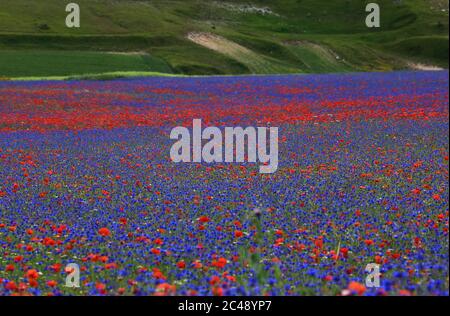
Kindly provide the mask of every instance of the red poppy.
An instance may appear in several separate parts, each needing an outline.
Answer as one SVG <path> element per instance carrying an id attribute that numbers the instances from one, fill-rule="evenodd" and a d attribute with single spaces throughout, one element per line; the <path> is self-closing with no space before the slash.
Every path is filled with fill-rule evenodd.
<path id="1" fill-rule="evenodd" d="M 105 227 L 101 228 L 98 231 L 99 235 L 100 235 L 104 237 L 110 236 L 111 234 L 111 233 L 109 229 Z"/>
<path id="2" fill-rule="evenodd" d="M 200 216 L 198 220 L 202 223 L 206 223 L 210 221 L 210 218 L 206 216 Z"/>
<path id="3" fill-rule="evenodd" d="M 5 288 L 6 290 L 15 291 L 17 290 L 17 286 L 15 282 L 14 281 L 10 281 L 5 284 Z"/>
<path id="4" fill-rule="evenodd" d="M 176 287 L 175 285 L 171 285 L 167 283 L 161 283 L 156 286 L 155 295 L 156 296 L 164 296 L 175 295 L 176 293 Z"/>
<path id="5" fill-rule="evenodd" d="M 10 264 L 6 266 L 5 271 L 9 272 L 13 272 L 15 269 L 14 265 Z"/>
<path id="6" fill-rule="evenodd" d="M 153 270 L 153 277 L 157 279 L 167 280 L 166 279 L 166 277 L 164 275 L 159 269 L 155 268 Z"/>
<path id="7" fill-rule="evenodd" d="M 213 295 L 216 296 L 222 296 L 223 294 L 223 289 L 220 287 L 214 287 L 212 290 Z"/>
<path id="8" fill-rule="evenodd" d="M 193 265 L 195 269 L 199 269 L 203 267 L 203 266 L 200 261 L 197 260 L 193 262 Z"/>
<path id="9" fill-rule="evenodd" d="M 102 283 L 98 282 L 97 281 L 95 288 L 96 286 L 97 291 L 101 294 L 105 294 L 106 292 L 106 285 Z"/>
<path id="10" fill-rule="evenodd" d="M 397 293 L 401 296 L 410 296 L 412 295 L 410 291 L 406 290 L 399 290 L 399 293 Z"/>
<path id="11" fill-rule="evenodd" d="M 215 285 L 219 284 L 221 280 L 220 279 L 218 276 L 213 276 L 212 278 L 211 276 L 210 282 L 209 280 L 210 285 Z"/>
<path id="12" fill-rule="evenodd" d="M 125 218 L 120 218 L 119 221 L 122 225 L 126 225 L 127 223 L 127 219 Z"/>
<path id="13" fill-rule="evenodd" d="M 163 240 L 159 238 L 157 238 L 154 240 L 154 244 L 158 245 L 162 245 L 163 244 Z"/>
<path id="14" fill-rule="evenodd" d="M 45 198 L 47 196 L 48 192 L 42 192 L 40 193 L 39 194 L 40 199 L 41 198 Z"/>
<path id="15" fill-rule="evenodd" d="M 382 257 L 378 255 L 376 255 L 375 258 L 375 263 L 380 264 L 382 263 Z"/>
<path id="16" fill-rule="evenodd" d="M 322 249 L 323 247 L 323 237 L 321 236 L 315 240 L 314 243 L 317 248 Z"/>
<path id="17" fill-rule="evenodd" d="M 54 265 L 50 266 L 50 270 L 51 268 L 55 273 L 59 273 L 61 270 L 62 265 L 58 263 L 55 263 L 57 264 L 52 264 Z"/>
<path id="18" fill-rule="evenodd" d="M 115 263 L 107 263 L 109 264 L 105 264 L 105 268 L 106 270 L 117 269 L 118 267 L 119 266 Z"/>
<path id="19" fill-rule="evenodd" d="M 349 290 L 353 293 L 358 295 L 362 295 L 365 293 L 366 289 L 366 288 L 363 284 L 353 281 L 348 285 L 348 290 Z"/>
<path id="20" fill-rule="evenodd" d="M 224 258 L 222 257 L 217 260 L 213 260 L 211 265 L 218 268 L 224 268 L 227 263 L 227 260 Z"/>
<path id="21" fill-rule="evenodd" d="M 50 287 L 55 287 L 57 284 L 57 282 L 53 280 L 50 280 L 45 283 Z"/>
<path id="22" fill-rule="evenodd" d="M 160 250 L 156 248 L 152 248 L 151 251 L 153 254 L 158 255 L 162 252 Z"/>
<path id="23" fill-rule="evenodd" d="M 374 243 L 374 241 L 372 240 L 365 240 L 364 243 L 368 246 L 375 244 Z"/>
<path id="24" fill-rule="evenodd" d="M 36 269 L 31 269 L 27 271 L 26 276 L 27 278 L 32 279 L 36 279 L 40 276 L 39 275 Z"/>

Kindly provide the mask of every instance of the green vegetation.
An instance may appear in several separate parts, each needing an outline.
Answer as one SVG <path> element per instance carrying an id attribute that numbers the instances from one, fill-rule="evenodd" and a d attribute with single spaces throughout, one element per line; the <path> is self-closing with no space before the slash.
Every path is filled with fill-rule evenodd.
<path id="1" fill-rule="evenodd" d="M 123 78 L 138 77 L 148 77 L 152 76 L 163 77 L 168 77 L 175 76 L 179 77 L 182 75 L 178 75 L 163 73 L 154 72 L 128 71 L 123 72 L 111 72 L 90 74 L 67 76 L 60 76 L 26 77 L 14 77 L 9 79 L 19 81 L 30 81 L 53 80 L 107 80 Z"/>
<path id="2" fill-rule="evenodd" d="M 439 37 L 426 36 L 422 37 L 414 37 L 387 44 L 386 47 L 391 50 L 396 51 L 410 57 L 413 60 L 427 62 L 431 62 L 439 66 L 448 68 L 448 63 L 449 41 L 448 37 Z"/>
<path id="3" fill-rule="evenodd" d="M 166 73 L 172 73 L 171 68 L 163 61 L 153 57 L 147 54 L 107 53 L 83 51 L 41 51 L 37 52 L 28 50 L 11 51 L 0 51 L 2 75 L 7 77 L 28 76 L 67 76 L 88 73 L 96 73 L 126 71 L 151 71 Z"/>
<path id="4" fill-rule="evenodd" d="M 78 30 L 65 27 L 65 5 L 72 1 L 50 0 L 41 1 L 25 0 L 2 0 L 0 4 L 0 77 L 81 76 L 85 74 L 100 74 L 114 72 L 150 72 L 194 75 L 264 73 L 304 73 L 407 69 L 418 63 L 448 68 L 448 1 L 436 0 L 379 0 L 381 11 L 381 29 L 370 29 L 365 26 L 365 5 L 371 1 L 355 0 L 280 0 L 276 1 L 258 0 L 249 1 L 163 0 L 78 0 L 81 10 L 81 26 Z M 205 34 L 198 42 L 192 39 L 189 34 Z M 265 14 L 257 11 L 266 8 Z"/>

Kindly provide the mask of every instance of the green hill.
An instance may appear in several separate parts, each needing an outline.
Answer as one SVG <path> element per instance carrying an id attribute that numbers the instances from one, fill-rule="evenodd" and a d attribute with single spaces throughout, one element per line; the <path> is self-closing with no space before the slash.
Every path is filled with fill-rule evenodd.
<path id="1" fill-rule="evenodd" d="M 0 77 L 53 76 L 66 76 L 112 72 L 154 72 L 184 74 L 306 73 L 360 71 L 386 71 L 399 69 L 435 67 L 448 68 L 448 1 L 436 0 L 384 0 L 372 1 L 350 0 L 284 0 L 222 1 L 182 0 L 178 1 L 156 0 L 0 0 Z M 77 2 L 81 9 L 81 27 L 72 29 L 65 27 L 65 7 L 68 2 Z M 368 2 L 377 2 L 381 8 L 381 28 L 367 28 L 365 7 Z"/>

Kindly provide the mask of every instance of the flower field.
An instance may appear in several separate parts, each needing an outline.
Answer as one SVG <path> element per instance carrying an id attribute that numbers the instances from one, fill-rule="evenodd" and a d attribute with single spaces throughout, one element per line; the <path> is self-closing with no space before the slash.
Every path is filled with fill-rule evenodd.
<path id="1" fill-rule="evenodd" d="M 334 75 L 119 79 L 111 81 L 70 81 L 0 82 L 0 295 L 449 295 L 449 183 L 449 130 L 448 71 L 433 72 L 405 72 Z M 174 163 L 170 161 L 170 130 L 177 125 L 191 126 L 198 117 L 205 126 L 279 126 L 279 168 L 275 174 L 259 174 L 258 164 L 244 163 Z M 366 264 L 377 263 L 381 268 L 381 287 L 366 287 Z M 65 267 L 72 262 L 80 266 L 80 288 L 66 287 L 66 277 L 71 271 Z"/>

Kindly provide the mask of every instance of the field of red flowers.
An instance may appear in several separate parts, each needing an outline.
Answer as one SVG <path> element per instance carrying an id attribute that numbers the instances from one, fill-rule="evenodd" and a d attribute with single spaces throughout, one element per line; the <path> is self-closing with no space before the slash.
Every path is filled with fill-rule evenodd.
<path id="1" fill-rule="evenodd" d="M 0 295 L 449 295 L 448 180 L 449 130 L 448 71 L 430 72 L 369 73 L 337 75 L 182 78 L 142 78 L 105 81 L 68 81 L 0 82 Z M 170 159 L 170 129 L 179 125 L 190 127 L 193 119 L 202 119 L 204 126 L 279 126 L 279 168 L 275 174 L 259 174 L 257 164 L 172 163 Z M 379 287 L 366 287 L 366 265 L 371 263 L 380 265 L 381 279 Z M 66 287 L 67 264 L 77 264 L 80 268 L 80 288 Z"/>

